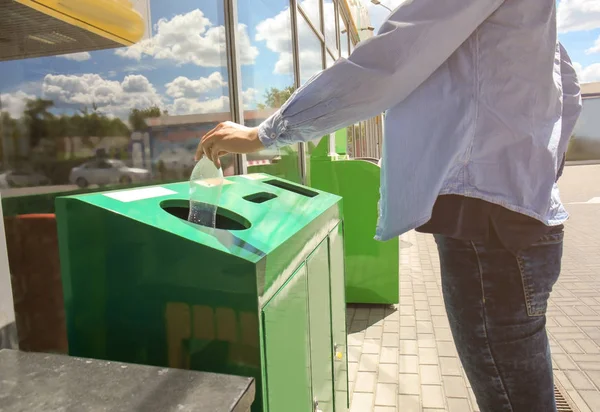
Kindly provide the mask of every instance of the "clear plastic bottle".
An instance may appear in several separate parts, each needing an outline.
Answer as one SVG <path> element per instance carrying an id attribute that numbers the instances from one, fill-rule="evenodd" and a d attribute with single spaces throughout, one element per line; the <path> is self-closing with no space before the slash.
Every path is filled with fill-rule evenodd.
<path id="1" fill-rule="evenodd" d="M 223 174 L 221 169 L 217 169 L 215 165 L 207 158 L 203 157 L 195 166 L 190 177 L 190 188 L 189 192 L 190 198 L 190 203 L 188 221 L 193 223 L 212 228 L 216 228 L 216 216 L 223 183 Z"/>

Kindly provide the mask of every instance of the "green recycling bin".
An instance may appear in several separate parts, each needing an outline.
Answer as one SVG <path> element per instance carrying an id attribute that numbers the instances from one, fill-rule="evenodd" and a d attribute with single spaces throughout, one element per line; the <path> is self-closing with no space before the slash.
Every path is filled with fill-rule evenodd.
<path id="1" fill-rule="evenodd" d="M 216 230 L 187 222 L 189 182 L 60 198 L 56 202 L 61 264 L 70 355 L 76 356 L 255 377 L 257 384 L 257 396 L 252 410 L 274 412 L 347 411 L 348 397 L 344 278 L 343 225 L 340 215 L 340 197 L 263 174 L 226 177 L 218 206 Z M 209 195 L 214 188 L 208 184 L 202 188 Z"/>

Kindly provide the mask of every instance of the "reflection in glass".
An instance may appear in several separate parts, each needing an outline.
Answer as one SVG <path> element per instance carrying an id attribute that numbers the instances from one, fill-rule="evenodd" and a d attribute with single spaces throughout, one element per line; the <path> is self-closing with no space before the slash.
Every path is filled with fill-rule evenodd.
<path id="1" fill-rule="evenodd" d="M 334 65 L 335 61 L 335 59 L 331 56 L 329 52 L 327 52 L 326 55 L 326 68 L 328 68 Z"/>
<path id="2" fill-rule="evenodd" d="M 339 19 L 340 41 L 340 47 L 341 57 L 348 58 L 349 56 L 349 39 L 347 26 L 342 16 L 340 14 Z"/>
<path id="3" fill-rule="evenodd" d="M 294 73 L 291 16 L 288 0 L 238 0 L 239 15 L 240 23 L 248 28 L 260 53 L 260 58 L 256 59 L 253 64 L 242 66 L 242 86 L 246 91 L 244 95 L 244 118 L 246 126 L 257 126 L 284 104 L 294 91 Z M 257 153 L 247 155 L 249 173 L 266 173 L 297 182 L 301 182 L 298 154 L 298 144 L 280 149 L 267 149 Z"/>
<path id="4" fill-rule="evenodd" d="M 303 84 L 314 75 L 323 69 L 323 65 L 322 52 L 323 48 L 321 40 L 317 36 L 302 16 L 298 16 L 298 33 L 299 53 L 300 71 L 301 83 Z"/>
<path id="5" fill-rule="evenodd" d="M 301 8 L 317 31 L 321 32 L 321 15 L 320 0 L 299 0 L 298 3 Z"/>
<path id="6" fill-rule="evenodd" d="M 333 0 L 324 0 L 323 8 L 324 18 L 324 32 L 326 45 L 336 56 L 338 52 L 337 40 L 336 17 L 336 9 Z"/>
<path id="7" fill-rule="evenodd" d="M 319 72 L 323 69 L 323 44 L 302 16 L 298 16 L 298 36 L 300 60 L 300 72 L 301 82 L 304 83 L 309 80 L 312 76 Z M 310 185 L 310 160 L 311 154 L 315 148 L 321 141 L 322 138 L 307 143 L 305 146 L 306 168 L 306 183 Z M 323 141 L 325 145 L 327 143 Z"/>
<path id="8" fill-rule="evenodd" d="M 222 1 L 187 2 L 153 0 L 146 2 L 135 2 L 135 10 L 123 15 L 137 16 L 130 27 L 127 19 L 111 29 L 137 36 L 138 42 L 128 48 L 83 29 L 84 36 L 68 37 L 73 30 L 67 21 L 55 19 L 56 32 L 44 34 L 34 19 L 13 20 L 12 25 L 21 35 L 16 45 L 4 44 L 0 48 L 0 187 L 4 196 L 12 193 L 27 194 L 41 192 L 36 186 L 51 185 L 46 191 L 59 191 L 116 184 L 133 184 L 157 181 L 187 180 L 194 166 L 194 153 L 200 138 L 220 122 L 231 119 L 230 111 L 223 6 Z M 259 52 L 250 40 L 251 29 L 240 25 L 239 34 L 242 65 L 254 65 Z M 224 174 L 233 174 L 233 156 L 223 159 Z M 40 20 L 48 17 L 19 3 L 20 12 L 35 13 Z M 88 14 L 83 24 L 103 24 L 100 18 Z M 19 57 L 11 54 L 17 45 L 21 50 Z M 143 22 L 144 35 L 140 38 L 138 25 Z M 245 94 L 250 98 L 254 93 L 249 89 Z M 0 22 L 6 27 L 4 16 L 0 16 Z M 14 189 L 24 186 L 29 189 Z"/>

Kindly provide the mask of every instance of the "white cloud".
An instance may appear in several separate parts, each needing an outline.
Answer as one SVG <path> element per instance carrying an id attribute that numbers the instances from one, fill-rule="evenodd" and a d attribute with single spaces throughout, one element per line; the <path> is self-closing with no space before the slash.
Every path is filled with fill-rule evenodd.
<path id="1" fill-rule="evenodd" d="M 243 91 L 242 94 L 242 99 L 244 106 L 245 109 L 248 110 L 254 107 L 257 101 L 258 95 L 258 90 L 257 90 L 253 88 L 249 88 L 249 89 Z"/>
<path id="2" fill-rule="evenodd" d="M 152 56 L 156 59 L 173 61 L 179 64 L 190 63 L 205 67 L 217 67 L 226 66 L 226 42 L 224 26 L 214 26 L 201 10 L 197 9 L 184 14 L 177 15 L 170 19 L 162 18 L 156 24 L 154 28 L 156 34 L 152 37 L 127 48 L 118 49 L 115 53 L 120 56 L 140 61 L 144 55 Z M 238 35 L 242 64 L 253 64 L 259 52 L 257 48 L 252 46 L 245 25 L 240 24 Z"/>
<path id="3" fill-rule="evenodd" d="M 600 36 L 596 41 L 594 45 L 590 48 L 586 50 L 586 54 L 589 54 L 600 53 Z"/>
<path id="4" fill-rule="evenodd" d="M 225 87 L 227 83 L 223 78 L 220 72 L 215 72 L 206 77 L 202 77 L 196 80 L 193 80 L 183 76 L 178 77 L 169 83 L 165 84 L 167 95 L 174 98 L 190 98 L 199 97 L 203 94 L 211 90 Z"/>
<path id="5" fill-rule="evenodd" d="M 15 118 L 19 118 L 22 116 L 26 103 L 28 99 L 34 99 L 37 97 L 34 95 L 28 94 L 20 90 L 13 93 L 2 93 L 0 97 L 1 99 L 1 107 L 3 112 L 8 112 L 11 117 Z"/>
<path id="6" fill-rule="evenodd" d="M 289 7 L 273 17 L 263 20 L 256 27 L 257 32 L 255 38 L 256 41 L 264 41 L 268 49 L 280 55 L 274 67 L 273 74 L 289 75 L 293 74 L 293 61 L 291 51 L 292 47 L 291 34 L 291 25 Z M 319 43 L 315 41 L 316 37 L 311 31 L 310 27 L 305 24 L 298 24 L 300 51 L 300 61 L 302 66 L 303 78 L 305 73 L 309 76 L 322 69 L 322 58 Z M 317 0 L 305 0 L 300 4 L 309 15 L 313 15 L 318 6 Z M 326 4 L 327 8 L 332 4 Z"/>
<path id="7" fill-rule="evenodd" d="M 85 61 L 91 59 L 91 54 L 87 52 L 77 52 L 79 53 L 75 53 L 59 55 L 57 57 L 63 58 L 69 60 L 77 61 L 80 62 Z"/>
<path id="8" fill-rule="evenodd" d="M 164 107 L 163 101 L 152 84 L 142 75 L 128 75 L 120 82 L 116 80 L 107 80 L 96 74 L 70 75 L 57 75 L 47 74 L 43 80 L 42 89 L 43 97 L 54 101 L 56 106 L 64 105 L 79 108 L 96 106 L 101 112 L 123 118 L 133 108 L 146 108 L 152 106 Z"/>
<path id="9" fill-rule="evenodd" d="M 193 98 L 176 98 L 173 103 L 168 108 L 169 113 L 173 115 L 179 115 L 201 113 L 209 113 L 228 112 L 230 107 L 229 102 L 229 96 L 222 96 L 214 99 L 209 99 L 201 101 Z"/>
<path id="10" fill-rule="evenodd" d="M 573 64 L 577 72 L 580 83 L 600 82 L 600 63 L 593 64 L 588 66 L 584 67 L 580 64 L 575 62 Z"/>
<path id="11" fill-rule="evenodd" d="M 560 0 L 557 12 L 557 21 L 559 32 L 564 33 L 576 31 L 585 31 L 600 28 L 600 2 L 597 0 Z"/>
<path id="12" fill-rule="evenodd" d="M 200 113 L 209 113 L 230 112 L 230 100 L 228 96 L 222 96 L 217 98 L 201 100 L 193 98 L 182 97 L 174 99 L 173 104 L 169 105 L 167 108 L 170 114 L 176 115 L 180 115 Z M 242 99 L 245 110 L 254 107 L 258 94 L 258 90 L 251 88 L 242 91 Z"/>

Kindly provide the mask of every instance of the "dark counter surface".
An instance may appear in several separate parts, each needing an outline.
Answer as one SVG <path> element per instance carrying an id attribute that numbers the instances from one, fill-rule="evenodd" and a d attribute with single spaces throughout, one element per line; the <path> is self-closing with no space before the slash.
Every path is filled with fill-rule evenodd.
<path id="1" fill-rule="evenodd" d="M 90 412 L 94 411 L 127 412 L 133 411 L 146 412 L 197 412 L 248 412 L 255 396 L 255 384 L 252 378 L 233 376 L 88 359 L 41 353 L 29 353 L 5 349 L 0 351 L 0 412 Z"/>

